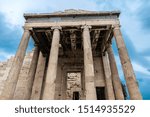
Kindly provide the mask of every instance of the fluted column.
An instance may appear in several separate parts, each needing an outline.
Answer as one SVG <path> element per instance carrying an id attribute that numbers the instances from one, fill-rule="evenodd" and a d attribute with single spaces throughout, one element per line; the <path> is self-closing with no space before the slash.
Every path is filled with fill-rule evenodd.
<path id="1" fill-rule="evenodd" d="M 113 87 L 112 82 L 112 81 L 111 77 L 112 79 L 110 67 L 109 63 L 108 56 L 107 52 L 104 53 L 106 54 L 102 56 L 103 62 L 104 71 L 105 77 L 105 82 L 106 86 L 107 96 L 108 100 L 114 100 L 115 99 Z"/>
<path id="2" fill-rule="evenodd" d="M 32 64 L 28 65 L 30 68 L 31 69 L 27 68 L 26 69 L 27 66 L 24 67 L 26 68 L 23 68 L 25 70 L 23 70 L 24 72 L 21 71 L 19 77 L 16 88 L 14 94 L 13 99 L 18 100 L 25 100 L 30 99 L 31 92 L 32 90 L 32 86 L 34 78 L 36 68 L 37 64 L 38 54 L 38 48 L 36 45 L 33 51 L 33 54 L 31 63 Z"/>
<path id="3" fill-rule="evenodd" d="M 93 61 L 92 50 L 91 45 L 90 34 L 89 30 L 90 26 L 86 26 L 86 25 L 82 27 L 83 29 L 83 43 L 84 59 L 84 66 L 85 76 L 85 80 L 86 100 L 94 100 L 98 99 L 96 97 L 96 90 L 94 80 L 94 70 Z"/>
<path id="4" fill-rule="evenodd" d="M 14 59 L 13 64 L 9 73 L 9 75 L 6 82 L 4 89 L 1 95 L 1 99 L 12 99 L 15 91 L 16 86 L 18 79 L 18 78 L 23 62 L 26 51 L 26 47 L 27 48 L 30 36 L 30 34 L 29 30 L 26 30 L 25 28 L 23 35 L 19 46 Z"/>
<path id="5" fill-rule="evenodd" d="M 59 47 L 60 33 L 59 29 L 61 29 L 61 27 L 52 27 L 53 30 L 54 28 L 52 42 L 51 47 L 49 59 L 48 68 L 46 76 L 46 78 L 43 94 L 43 99 L 46 100 L 53 100 L 55 97 L 55 85 L 56 85 L 55 83 L 57 72 L 58 55 L 59 51 Z"/>
<path id="6" fill-rule="evenodd" d="M 38 45 L 35 45 L 35 46 L 32 59 L 29 71 L 28 75 L 28 79 L 26 89 L 26 91 L 24 95 L 25 95 L 24 98 L 24 99 L 29 100 L 31 96 L 31 94 L 33 83 L 34 80 L 37 67 L 38 60 L 39 54 L 39 50 Z"/>
<path id="7" fill-rule="evenodd" d="M 123 70 L 126 80 L 127 87 L 129 92 L 130 98 L 130 99 L 137 100 L 135 99 L 139 100 L 143 98 L 142 97 L 139 90 L 137 82 L 135 76 L 132 65 L 129 58 L 125 44 L 120 30 L 120 28 L 117 24 L 117 26 L 115 26 L 113 31 L 114 33 L 114 35 L 118 49 L 119 54 Z"/>
<path id="8" fill-rule="evenodd" d="M 41 97 L 41 93 L 43 82 L 45 70 L 46 58 L 47 57 L 43 57 L 42 53 L 40 52 L 37 66 L 35 76 L 33 85 L 32 89 L 31 98 L 29 99 L 34 100 L 39 100 Z"/>
<path id="9" fill-rule="evenodd" d="M 122 89 L 121 83 L 118 72 L 115 59 L 111 45 L 107 48 L 107 49 L 109 61 L 111 70 L 112 80 L 113 85 L 116 99 L 119 100 L 124 100 L 124 97 Z"/>

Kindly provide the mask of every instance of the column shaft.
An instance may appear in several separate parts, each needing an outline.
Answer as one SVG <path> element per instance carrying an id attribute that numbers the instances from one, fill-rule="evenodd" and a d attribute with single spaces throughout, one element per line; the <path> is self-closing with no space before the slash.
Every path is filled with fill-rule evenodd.
<path id="1" fill-rule="evenodd" d="M 37 45 L 35 45 L 34 51 L 31 63 L 28 75 L 28 80 L 26 86 L 26 92 L 23 93 L 25 93 L 24 96 L 25 94 L 24 99 L 29 100 L 31 96 L 31 94 L 33 83 L 34 80 L 37 67 L 38 60 L 39 54 L 39 50 Z"/>
<path id="2" fill-rule="evenodd" d="M 83 29 L 83 42 L 84 58 L 84 62 L 85 78 L 85 84 L 86 96 L 86 100 L 94 100 L 98 99 L 96 97 L 96 91 L 94 79 L 95 75 L 94 77 L 94 72 L 93 59 L 91 45 L 90 34 L 89 30 L 89 26 L 84 26 Z"/>
<path id="3" fill-rule="evenodd" d="M 46 58 L 44 57 L 43 56 L 41 52 L 40 51 L 38 62 L 36 71 L 33 85 L 32 89 L 31 98 L 29 99 L 34 100 L 39 100 L 41 97 L 41 91 L 43 83 L 44 76 L 45 70 Z"/>
<path id="4" fill-rule="evenodd" d="M 105 52 L 105 56 L 102 56 L 103 62 L 103 64 L 105 76 L 106 87 L 107 95 L 108 100 L 114 100 L 115 99 L 113 87 L 112 82 L 112 81 L 111 77 L 112 79 L 110 67 L 109 63 L 108 56 L 107 52 Z"/>
<path id="5" fill-rule="evenodd" d="M 114 89 L 116 99 L 119 100 L 124 100 L 124 97 L 121 84 L 118 72 L 115 59 L 112 49 L 111 44 L 110 47 L 107 49 L 109 61 L 110 63 L 111 73 L 112 77 L 112 81 Z"/>
<path id="6" fill-rule="evenodd" d="M 113 31 L 114 33 L 115 38 L 117 45 L 118 49 L 121 62 L 124 73 L 126 79 L 127 87 L 129 92 L 130 98 L 131 99 L 135 100 L 136 99 L 142 99 L 142 97 L 139 90 L 137 82 L 135 76 L 132 65 L 129 58 L 127 51 L 122 35 L 119 27 L 117 26 L 116 26 Z"/>
<path id="7" fill-rule="evenodd" d="M 6 82 L 4 89 L 1 96 L 1 99 L 12 99 L 15 91 L 16 86 L 18 79 L 18 78 L 22 65 L 26 51 L 26 47 L 27 48 L 30 36 L 30 32 L 27 30 L 25 30 L 23 35 L 19 46 L 13 62 L 13 64 L 9 73 L 9 75 Z"/>
<path id="8" fill-rule="evenodd" d="M 57 72 L 57 70 L 58 56 L 59 48 L 60 32 L 58 28 L 59 27 L 55 27 L 54 29 L 52 41 L 50 53 L 49 59 L 48 68 L 46 76 L 46 79 L 44 87 L 43 98 L 44 100 L 48 99 L 52 100 L 55 99 L 55 83 Z"/>
<path id="9" fill-rule="evenodd" d="M 38 57 L 38 48 L 37 45 L 34 49 L 32 59 L 31 64 L 27 65 L 22 65 L 22 66 L 18 80 L 16 88 L 14 94 L 13 99 L 20 100 L 30 99 L 31 92 L 32 90 L 32 86 L 34 78 L 35 72 L 34 70 L 36 70 L 37 61 Z"/>

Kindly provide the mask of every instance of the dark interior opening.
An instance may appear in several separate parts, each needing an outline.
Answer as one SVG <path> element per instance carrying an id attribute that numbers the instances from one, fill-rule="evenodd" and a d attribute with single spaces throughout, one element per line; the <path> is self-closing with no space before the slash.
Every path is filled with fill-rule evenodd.
<path id="1" fill-rule="evenodd" d="M 73 100 L 79 100 L 79 92 L 73 92 Z"/>
<path id="2" fill-rule="evenodd" d="M 97 100 L 105 100 L 106 99 L 105 96 L 105 87 L 96 87 Z"/>

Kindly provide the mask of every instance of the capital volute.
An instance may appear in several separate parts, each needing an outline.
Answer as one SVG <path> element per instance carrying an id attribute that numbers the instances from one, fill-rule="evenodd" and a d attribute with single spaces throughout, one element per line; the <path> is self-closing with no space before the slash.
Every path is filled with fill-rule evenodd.
<path id="1" fill-rule="evenodd" d="M 63 28 L 61 26 L 54 26 L 50 28 L 53 30 L 57 29 L 60 30 Z"/>
<path id="2" fill-rule="evenodd" d="M 120 29 L 121 25 L 119 24 L 115 24 L 117 25 L 112 25 L 112 29 L 115 30 L 116 29 Z"/>
<path id="3" fill-rule="evenodd" d="M 34 30 L 32 29 L 34 28 L 30 27 L 23 26 L 24 31 L 29 31 Z"/>
<path id="4" fill-rule="evenodd" d="M 85 29 L 91 29 L 93 27 L 89 25 L 84 25 L 80 27 L 82 28 L 81 29 L 87 30 Z"/>

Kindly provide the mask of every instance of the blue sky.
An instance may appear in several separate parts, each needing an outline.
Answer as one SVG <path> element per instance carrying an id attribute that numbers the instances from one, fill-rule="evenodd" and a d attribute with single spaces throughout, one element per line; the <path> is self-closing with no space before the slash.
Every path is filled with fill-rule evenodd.
<path id="1" fill-rule="evenodd" d="M 52 0 L 0 0 L 0 61 L 4 61 L 11 56 L 14 55 L 17 49 L 23 31 L 22 27 L 24 23 L 23 13 L 47 13 L 57 11 L 61 11 L 65 9 L 79 9 L 99 11 L 103 11 L 120 10 L 121 12 L 120 18 L 121 26 L 122 33 L 128 50 L 129 55 L 131 59 L 136 76 L 137 80 L 138 80 L 140 89 L 144 99 L 150 99 L 150 90 L 149 92 L 150 86 L 150 43 L 150 17 L 149 13 L 150 9 L 150 1 L 148 0 L 112 0 Z M 118 55 L 117 50 L 115 46 L 115 42 L 113 42 L 113 46 L 116 60 L 117 60 L 117 64 L 119 71 L 120 76 L 123 82 L 123 73 L 121 70 L 121 64 L 120 64 Z M 30 46 L 29 46 L 31 49 L 32 41 L 30 41 L 30 42 Z"/>

